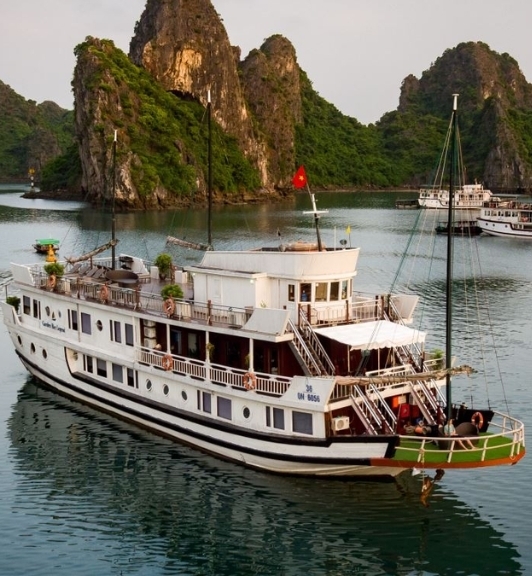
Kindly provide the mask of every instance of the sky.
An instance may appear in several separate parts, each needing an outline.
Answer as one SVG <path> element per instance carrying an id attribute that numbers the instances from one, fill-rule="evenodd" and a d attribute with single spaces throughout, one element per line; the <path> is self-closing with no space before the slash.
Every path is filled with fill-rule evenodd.
<path id="1" fill-rule="evenodd" d="M 305 70 L 318 93 L 342 112 L 366 124 L 375 122 L 385 113 L 397 109 L 402 81 L 410 74 L 420 77 L 445 50 L 466 41 L 482 41 L 498 53 L 508 53 L 517 61 L 527 80 L 532 83 L 532 44 L 531 40 L 532 4 L 530 0 L 451 0 L 443 1 L 429 0 L 211 0 L 223 21 L 231 43 L 242 48 L 242 58 L 273 34 L 282 34 L 294 44 L 299 65 Z M 73 99 L 70 85 L 75 64 L 73 49 L 89 35 L 113 40 L 116 46 L 128 53 L 136 21 L 140 19 L 146 0 L 20 0 L 12 2 L 5 0 L 0 10 L 0 80 L 26 99 L 38 101 L 51 100 L 65 108 L 73 109 Z"/>

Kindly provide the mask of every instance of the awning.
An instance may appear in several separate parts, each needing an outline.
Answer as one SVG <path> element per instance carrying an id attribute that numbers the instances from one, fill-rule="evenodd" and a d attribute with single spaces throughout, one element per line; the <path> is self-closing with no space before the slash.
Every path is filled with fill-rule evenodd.
<path id="1" fill-rule="evenodd" d="M 426 334 L 425 333 L 399 324 L 384 320 L 365 322 L 361 323 L 314 329 L 316 333 L 349 346 L 353 349 L 368 350 L 409 345 L 413 344 L 424 343 Z"/>

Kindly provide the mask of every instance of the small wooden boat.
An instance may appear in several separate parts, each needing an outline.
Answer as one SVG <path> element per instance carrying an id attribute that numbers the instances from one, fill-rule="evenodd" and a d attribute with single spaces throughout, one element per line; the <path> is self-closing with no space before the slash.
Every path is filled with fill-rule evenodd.
<path id="1" fill-rule="evenodd" d="M 454 222 L 451 228 L 451 234 L 456 235 L 473 236 L 481 234 L 482 230 L 478 225 L 476 220 L 463 220 Z M 448 222 L 440 222 L 436 228 L 436 234 L 447 234 L 448 230 Z"/>
<path id="2" fill-rule="evenodd" d="M 55 253 L 59 248 L 59 240 L 51 238 L 45 238 L 43 239 L 37 239 L 33 247 L 37 252 L 43 254 L 47 254 L 51 246 Z"/>
<path id="3" fill-rule="evenodd" d="M 420 207 L 417 197 L 413 199 L 397 199 L 395 203 L 395 207 L 398 209 L 407 209 L 409 210 L 421 208 Z"/>

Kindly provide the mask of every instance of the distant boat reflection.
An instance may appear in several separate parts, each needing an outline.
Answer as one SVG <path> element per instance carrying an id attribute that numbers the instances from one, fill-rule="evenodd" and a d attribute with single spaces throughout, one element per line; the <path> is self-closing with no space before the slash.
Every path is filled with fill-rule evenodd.
<path id="1" fill-rule="evenodd" d="M 118 532 L 134 547 L 137 559 L 163 555 L 195 573 L 230 574 L 409 574 L 475 574 L 520 573 L 516 548 L 486 522 L 438 485 L 427 510 L 419 503 L 420 481 L 411 478 L 399 484 L 385 484 L 290 478 L 262 474 L 225 463 L 151 435 L 61 397 L 28 381 L 20 392 L 8 425 L 15 473 L 22 475 L 20 501 L 33 501 L 35 515 L 61 515 L 64 538 L 72 538 L 72 526 L 96 517 L 86 529 L 97 533 L 104 542 Z M 33 537 L 45 546 L 49 527 L 44 521 Z M 132 550 L 126 547 L 121 552 L 125 558 Z M 57 528 L 52 538 L 59 538 Z"/>

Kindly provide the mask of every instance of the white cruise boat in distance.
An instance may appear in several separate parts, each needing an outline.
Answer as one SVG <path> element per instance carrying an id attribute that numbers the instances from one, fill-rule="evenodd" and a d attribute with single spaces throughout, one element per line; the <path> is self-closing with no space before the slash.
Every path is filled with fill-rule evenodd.
<path id="1" fill-rule="evenodd" d="M 529 197 L 526 202 L 525 200 L 495 198 L 488 202 L 485 202 L 481 209 L 477 222 L 481 231 L 494 236 L 532 239 L 532 202 Z"/>
<path id="2" fill-rule="evenodd" d="M 482 184 L 474 183 L 476 184 L 464 184 L 455 189 L 454 194 L 454 210 L 467 209 L 480 209 L 484 203 L 490 200 L 493 196 L 491 191 L 484 188 Z M 449 190 L 438 187 L 426 187 L 419 190 L 418 204 L 421 208 L 436 209 L 448 209 L 449 205 Z"/>

